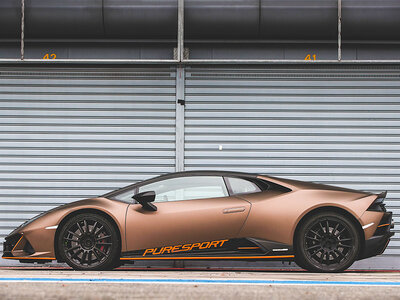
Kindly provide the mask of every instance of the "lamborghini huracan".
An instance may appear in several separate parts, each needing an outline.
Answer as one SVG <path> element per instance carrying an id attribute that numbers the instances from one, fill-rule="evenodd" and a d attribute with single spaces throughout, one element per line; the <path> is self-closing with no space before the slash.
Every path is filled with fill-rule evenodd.
<path id="1" fill-rule="evenodd" d="M 66 263 L 74 269 L 85 270 L 109 270 L 128 262 L 148 260 L 283 260 L 294 261 L 302 268 L 315 272 L 340 272 L 349 267 L 354 261 L 378 255 L 385 250 L 393 233 L 394 224 L 391 211 L 387 213 L 384 202 L 387 193 L 375 194 L 326 185 L 245 173 L 218 171 L 191 171 L 168 174 L 136 183 L 95 198 L 82 200 L 63 205 L 43 213 L 24 223 L 5 237 L 3 258 L 18 260 L 22 262 L 47 262 L 55 260 Z"/>

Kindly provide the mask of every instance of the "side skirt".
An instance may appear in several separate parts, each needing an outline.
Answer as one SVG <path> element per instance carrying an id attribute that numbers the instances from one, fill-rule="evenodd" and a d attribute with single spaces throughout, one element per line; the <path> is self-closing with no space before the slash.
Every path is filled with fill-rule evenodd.
<path id="1" fill-rule="evenodd" d="M 120 260 L 124 261 L 131 260 L 294 260 L 294 255 L 292 247 L 288 245 L 274 242 L 250 238 L 242 238 L 240 239 L 231 239 L 211 241 L 207 241 L 169 246 L 163 246 L 155 248 L 151 248 L 127 252 L 122 253 Z"/>

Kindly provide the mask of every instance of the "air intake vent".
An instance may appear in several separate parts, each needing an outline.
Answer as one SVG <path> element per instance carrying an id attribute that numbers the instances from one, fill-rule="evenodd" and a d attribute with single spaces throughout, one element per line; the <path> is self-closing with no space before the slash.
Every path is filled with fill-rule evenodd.
<path id="1" fill-rule="evenodd" d="M 35 251 L 32 246 L 29 242 L 30 241 L 26 241 L 26 243 L 24 247 L 24 252 L 25 252 L 30 255 L 34 254 L 35 252 Z"/>

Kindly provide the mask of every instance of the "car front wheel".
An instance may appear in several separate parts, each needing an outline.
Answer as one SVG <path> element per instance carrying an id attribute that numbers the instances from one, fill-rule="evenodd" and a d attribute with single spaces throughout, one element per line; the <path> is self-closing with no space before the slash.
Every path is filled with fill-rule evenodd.
<path id="1" fill-rule="evenodd" d="M 58 236 L 58 249 L 60 257 L 71 267 L 78 270 L 108 270 L 114 268 L 119 261 L 120 254 L 119 237 L 117 231 L 108 219 L 98 214 L 92 213 L 82 213 L 71 218 L 63 225 Z"/>

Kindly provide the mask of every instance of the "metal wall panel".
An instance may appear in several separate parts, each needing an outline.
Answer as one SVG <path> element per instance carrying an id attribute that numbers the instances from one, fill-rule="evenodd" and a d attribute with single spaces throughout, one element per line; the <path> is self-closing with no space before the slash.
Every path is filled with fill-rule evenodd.
<path id="1" fill-rule="evenodd" d="M 375 66 L 269 66 L 237 67 L 236 68 L 199 66 L 187 68 L 185 96 L 186 102 L 185 125 L 185 170 L 216 169 L 253 172 L 336 185 L 373 192 L 388 190 L 387 204 L 395 217 L 395 235 L 384 255 L 388 257 L 395 255 L 400 256 L 400 71 L 399 67 Z"/>
<path id="2" fill-rule="evenodd" d="M 9 232 L 21 223 L 39 213 L 63 203 L 103 194 L 109 191 L 163 173 L 175 171 L 175 68 L 164 67 L 138 68 L 83 68 L 36 68 L 0 68 L 0 244 Z"/>

